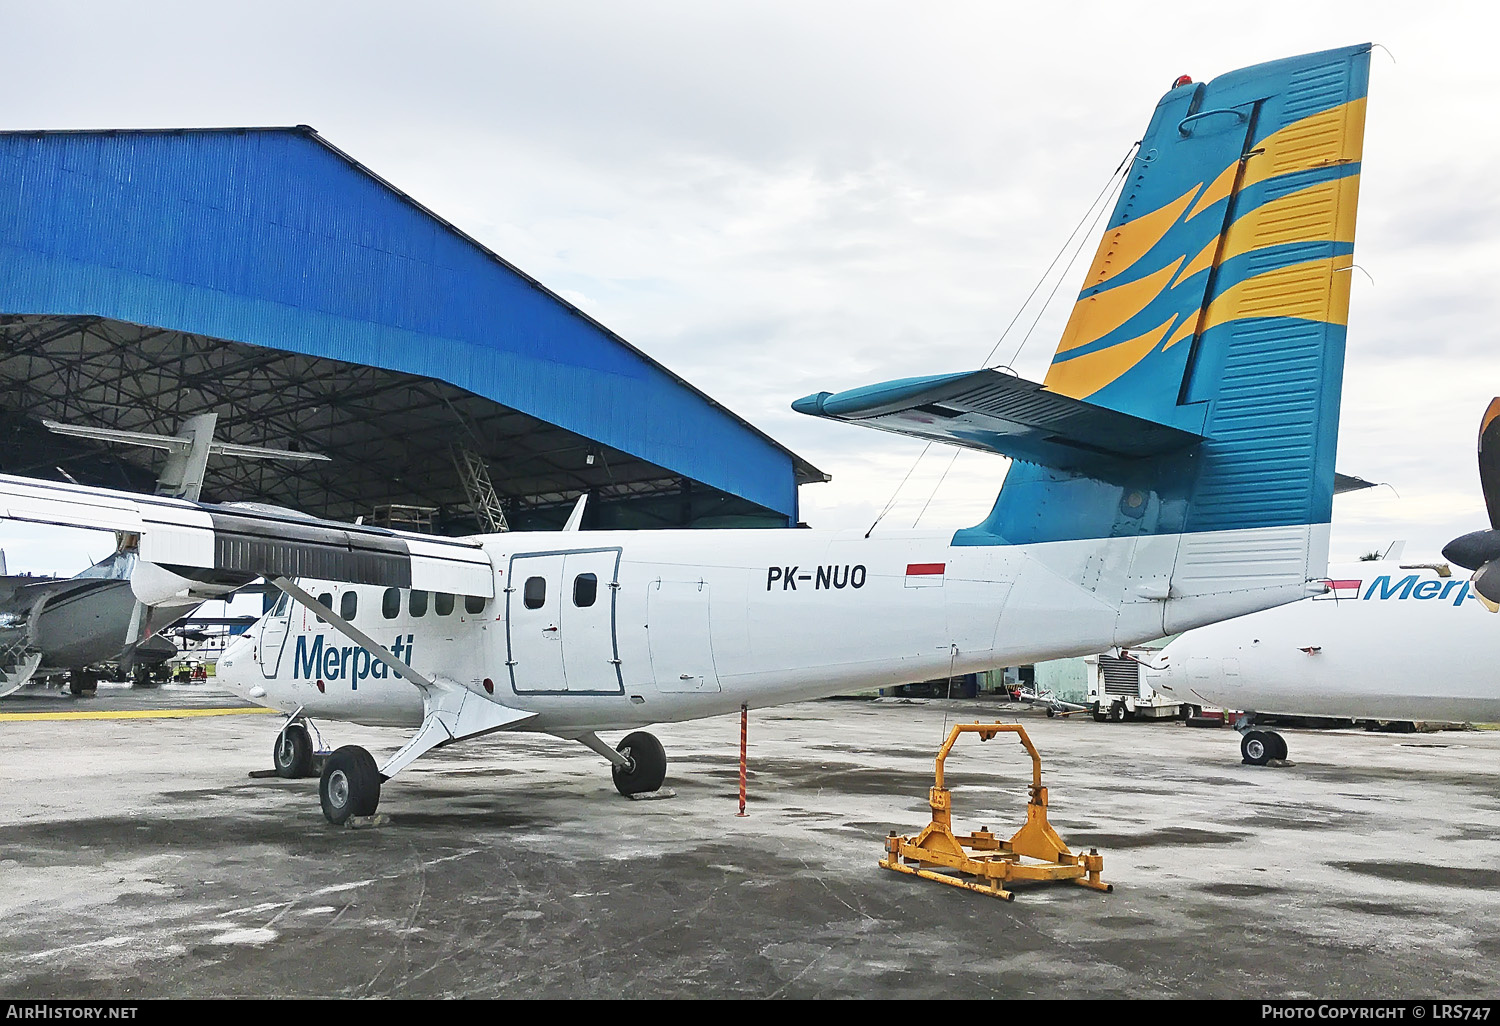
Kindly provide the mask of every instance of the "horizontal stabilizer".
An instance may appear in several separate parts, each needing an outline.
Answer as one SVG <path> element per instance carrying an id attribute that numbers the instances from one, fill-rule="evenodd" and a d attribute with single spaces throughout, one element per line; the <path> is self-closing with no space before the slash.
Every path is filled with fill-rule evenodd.
<path id="1" fill-rule="evenodd" d="M 1184 450 L 1204 440 L 1201 435 L 1049 391 L 1041 385 L 1002 371 L 989 369 L 955 374 L 902 379 L 838 393 L 822 392 L 793 402 L 795 411 L 999 454 L 1061 470 L 1088 471 L 1102 456 L 1111 459 L 1140 459 Z"/>

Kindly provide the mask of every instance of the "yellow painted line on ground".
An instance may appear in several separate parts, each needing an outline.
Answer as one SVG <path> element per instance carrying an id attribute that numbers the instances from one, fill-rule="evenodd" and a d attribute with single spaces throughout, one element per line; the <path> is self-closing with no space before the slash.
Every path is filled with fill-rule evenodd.
<path id="1" fill-rule="evenodd" d="M 232 708 L 141 710 L 6 713 L 0 713 L 0 722 L 51 720 L 97 720 L 179 718 L 278 713 L 278 710 L 261 707 L 238 707 Z"/>

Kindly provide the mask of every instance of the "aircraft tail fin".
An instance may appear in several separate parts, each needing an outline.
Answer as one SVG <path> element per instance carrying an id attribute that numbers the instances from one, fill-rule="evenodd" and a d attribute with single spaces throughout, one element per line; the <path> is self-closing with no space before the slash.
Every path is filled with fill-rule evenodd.
<path id="1" fill-rule="evenodd" d="M 1179 78 L 1155 108 L 1043 383 L 1037 385 L 997 371 L 913 379 L 798 400 L 794 409 L 1002 453 L 1015 458 L 992 512 L 981 525 L 956 533 L 954 545 L 994 545 L 1130 538 L 1130 585 L 1157 609 L 1122 634 L 1147 638 L 1153 615 L 1159 634 L 1300 597 L 1310 579 L 1325 575 L 1369 65 L 1368 43 L 1257 65 L 1200 84 Z"/>
<path id="2" fill-rule="evenodd" d="M 1281 60 L 1226 74 L 1206 84 L 1181 80 L 1159 101 L 1043 384 L 1046 391 L 1201 437 L 1189 454 L 1113 466 L 1094 476 L 1150 494 L 1162 505 L 1157 533 L 1220 531 L 1329 522 L 1364 122 L 1370 47 L 1366 44 Z M 1056 489 L 1075 512 L 1080 497 L 1055 466 L 1014 466 L 991 519 L 970 537 L 977 544 L 984 533 L 1013 542 L 1140 533 L 1146 529 L 1122 523 L 1114 503 L 1095 502 L 1095 516 L 1037 517 L 1036 504 Z"/>
<path id="3" fill-rule="evenodd" d="M 1329 522 L 1369 63 L 1369 44 L 1255 65 L 1200 84 L 1181 78 L 1158 102 L 1043 383 L 1036 384 L 996 370 L 907 379 L 800 399 L 792 405 L 799 412 L 1000 453 L 1017 459 L 990 519 L 958 537 L 958 544 L 993 544 L 1314 524 Z M 1085 500 L 1079 478 L 1110 484 L 1116 499 Z M 1117 509 L 1120 490 L 1141 494 L 1125 515 Z"/>

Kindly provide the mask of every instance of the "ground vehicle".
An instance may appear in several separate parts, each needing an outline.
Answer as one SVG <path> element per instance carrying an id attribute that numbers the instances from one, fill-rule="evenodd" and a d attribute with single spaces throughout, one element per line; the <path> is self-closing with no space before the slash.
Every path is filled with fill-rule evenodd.
<path id="1" fill-rule="evenodd" d="M 1123 652 L 1117 655 L 1103 654 L 1085 657 L 1088 683 L 1088 704 L 1096 720 L 1102 722 L 1118 722 L 1128 719 L 1166 719 L 1182 715 L 1183 705 L 1178 699 L 1156 692 L 1142 672 L 1141 659 L 1149 659 L 1149 651 L 1143 650 L 1139 655 Z"/>

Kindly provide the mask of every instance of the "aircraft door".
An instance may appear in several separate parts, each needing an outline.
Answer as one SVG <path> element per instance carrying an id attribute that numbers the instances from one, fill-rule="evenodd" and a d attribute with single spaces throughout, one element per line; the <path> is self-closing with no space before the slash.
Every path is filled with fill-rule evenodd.
<path id="1" fill-rule="evenodd" d="M 721 691 L 713 656 L 710 632 L 710 591 L 706 581 L 684 582 L 657 580 L 648 585 L 648 636 L 653 672 L 658 690 L 665 693 L 708 693 Z"/>
<path id="2" fill-rule="evenodd" d="M 270 613 L 263 618 L 258 649 L 259 659 L 263 676 L 268 679 L 275 677 L 279 668 L 289 629 L 289 618 L 293 609 L 292 602 L 289 596 L 283 593 L 280 597 Z"/>
<path id="3" fill-rule="evenodd" d="M 616 579 L 620 549 L 568 553 L 563 562 L 562 586 L 559 590 L 561 638 L 566 690 L 570 693 L 620 693 L 624 691 L 615 633 L 617 585 Z"/>
<path id="4" fill-rule="evenodd" d="M 505 590 L 509 668 L 513 690 L 517 693 L 566 691 L 561 638 L 561 586 L 565 556 L 561 552 L 514 556 L 510 563 L 509 583 Z"/>
<path id="5" fill-rule="evenodd" d="M 505 591 L 509 666 L 513 690 L 519 693 L 619 694 L 623 691 L 615 634 L 617 579 L 620 549 L 614 548 L 515 555 L 510 562 L 509 584 Z"/>

